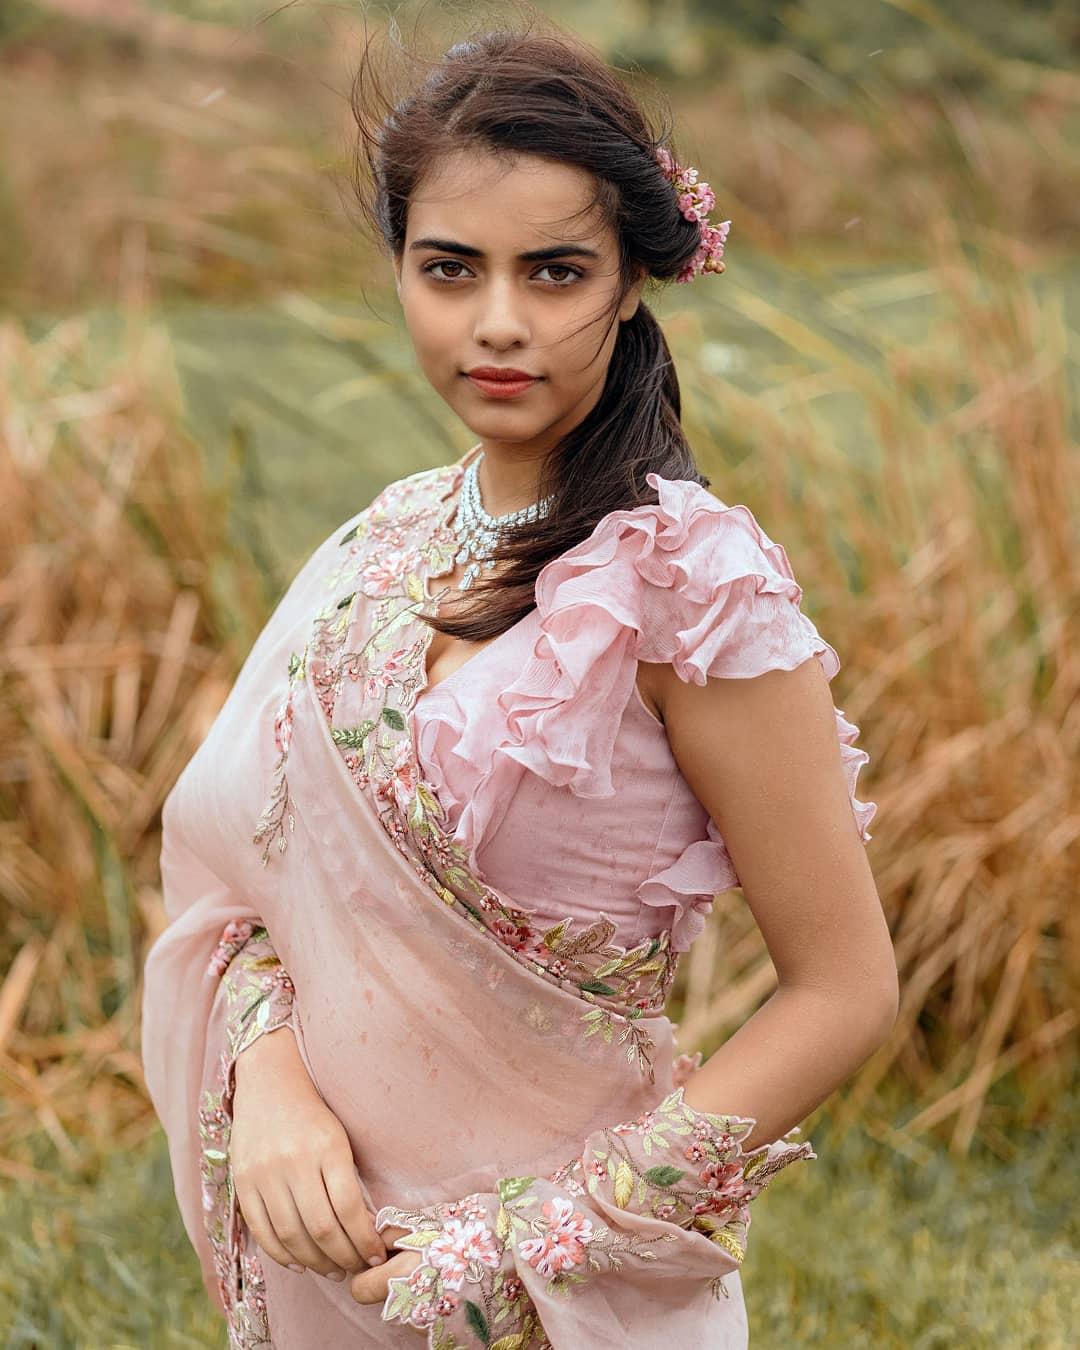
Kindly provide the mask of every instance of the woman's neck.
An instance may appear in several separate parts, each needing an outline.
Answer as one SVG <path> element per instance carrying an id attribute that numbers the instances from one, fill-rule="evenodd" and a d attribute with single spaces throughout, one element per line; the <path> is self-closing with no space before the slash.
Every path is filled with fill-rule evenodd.
<path id="1" fill-rule="evenodd" d="M 539 477 L 542 464 L 542 455 L 531 458 L 480 442 L 483 452 L 478 471 L 478 484 L 484 508 L 488 514 L 498 517 L 529 506 L 539 500 Z"/>

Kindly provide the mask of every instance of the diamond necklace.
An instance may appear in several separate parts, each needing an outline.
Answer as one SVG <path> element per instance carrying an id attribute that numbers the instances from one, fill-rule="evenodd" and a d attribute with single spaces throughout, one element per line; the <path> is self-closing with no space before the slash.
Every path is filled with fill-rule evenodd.
<path id="1" fill-rule="evenodd" d="M 496 517 L 491 516 L 483 507 L 478 481 L 478 468 L 483 455 L 482 451 L 465 469 L 452 530 L 459 547 L 454 560 L 459 564 L 471 561 L 456 589 L 463 590 L 468 589 L 483 566 L 491 569 L 495 560 L 491 555 L 497 543 L 500 531 L 520 523 L 532 522 L 547 513 L 554 499 L 553 495 L 512 512 Z"/>

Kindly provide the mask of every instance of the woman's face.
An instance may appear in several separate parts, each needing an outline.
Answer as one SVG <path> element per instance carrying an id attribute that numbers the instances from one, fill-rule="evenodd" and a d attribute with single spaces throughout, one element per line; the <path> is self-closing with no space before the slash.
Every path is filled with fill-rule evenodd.
<path id="1" fill-rule="evenodd" d="M 594 181 L 584 170 L 529 154 L 507 161 L 482 150 L 455 151 L 422 180 L 410 201 L 405 246 L 394 262 L 398 294 L 421 367 L 434 388 L 489 451 L 524 458 L 541 457 L 599 401 L 618 331 L 610 313 L 619 283 L 616 233 L 595 214 L 574 217 L 591 196 Z M 478 384 L 466 372 L 481 366 L 516 369 L 536 378 L 520 392 L 504 398 Z M 618 307 L 619 322 L 636 312 L 644 274 Z M 539 250 L 547 252 L 546 258 L 521 256 Z"/>

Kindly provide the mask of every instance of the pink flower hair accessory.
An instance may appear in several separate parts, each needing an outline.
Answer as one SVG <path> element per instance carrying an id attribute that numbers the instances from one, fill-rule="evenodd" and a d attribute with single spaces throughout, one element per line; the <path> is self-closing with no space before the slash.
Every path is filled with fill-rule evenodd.
<path id="1" fill-rule="evenodd" d="M 662 170 L 675 189 L 680 210 L 686 219 L 698 222 L 701 232 L 701 242 L 693 257 L 676 276 L 676 282 L 685 283 L 704 272 L 722 273 L 725 269 L 723 253 L 731 222 L 727 219 L 716 226 L 706 219 L 716 203 L 715 193 L 707 182 L 699 180 L 699 171 L 696 167 L 679 165 L 664 147 L 657 147 L 656 158 Z"/>

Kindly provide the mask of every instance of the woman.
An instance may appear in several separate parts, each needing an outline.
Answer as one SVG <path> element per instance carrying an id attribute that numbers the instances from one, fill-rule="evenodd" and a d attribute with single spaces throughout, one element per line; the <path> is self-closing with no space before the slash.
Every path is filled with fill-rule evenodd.
<path id="1" fill-rule="evenodd" d="M 404 316 L 424 374 L 478 440 L 459 461 L 395 481 L 315 548 L 255 644 L 217 720 L 163 807 L 162 875 L 169 924 L 146 959 L 143 1048 L 147 1082 L 168 1136 L 179 1205 L 235 1346 L 735 1347 L 748 1344 L 741 1284 L 750 1203 L 776 1171 L 814 1151 L 785 1137 L 885 1039 L 896 1014 L 896 963 L 863 846 L 875 807 L 853 795 L 865 754 L 828 692 L 839 658 L 804 614 L 787 556 L 742 505 L 726 506 L 708 491 L 681 431 L 678 380 L 643 285 L 720 273 L 727 226 L 709 223 L 713 192 L 675 159 L 613 71 L 573 38 L 532 31 L 487 33 L 450 49 L 392 113 L 354 100 L 371 174 L 366 206 L 389 250 Z M 708 1062 L 677 1054 L 664 1006 L 678 958 L 702 930 L 715 893 L 741 884 L 778 970 L 779 989 Z"/>

